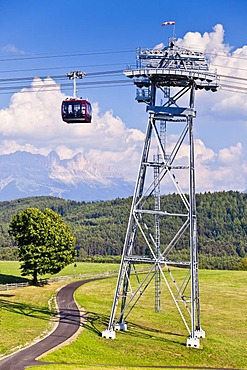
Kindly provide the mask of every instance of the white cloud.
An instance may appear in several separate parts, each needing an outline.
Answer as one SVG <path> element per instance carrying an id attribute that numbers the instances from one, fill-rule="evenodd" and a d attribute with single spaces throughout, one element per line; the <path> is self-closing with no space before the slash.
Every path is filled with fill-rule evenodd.
<path id="1" fill-rule="evenodd" d="M 1 110 L 0 115 L 1 124 L 0 131 L 1 136 L 11 138 L 13 137 L 23 141 L 27 140 L 35 142 L 56 136 L 55 130 L 60 121 L 60 105 L 64 95 L 58 90 L 50 92 L 51 86 L 52 84 L 54 88 L 58 87 L 52 79 L 48 78 L 42 81 L 41 79 L 36 78 L 29 89 L 23 89 L 18 93 L 16 93 L 12 96 L 9 107 Z"/>
<path id="2" fill-rule="evenodd" d="M 181 40 L 181 38 L 176 41 L 177 46 L 186 48 L 191 49 L 197 49 L 201 51 L 206 51 L 211 53 L 216 52 L 217 54 L 220 52 L 230 52 L 230 46 L 223 43 L 224 39 L 224 30 L 222 24 L 218 24 L 213 27 L 213 31 L 209 33 L 205 32 L 202 36 L 199 32 L 188 32 Z"/>
<path id="3" fill-rule="evenodd" d="M 205 191 L 226 190 L 230 190 L 230 189 L 242 191 L 246 189 L 246 171 L 247 161 L 243 159 L 243 148 L 241 143 L 237 143 L 237 145 L 221 149 L 216 153 L 209 149 L 200 141 L 196 141 L 195 149 L 196 157 L 195 161 L 196 163 L 196 178 L 197 190 L 202 192 Z"/>
<path id="4" fill-rule="evenodd" d="M 9 107 L 4 109 L 0 110 L 0 154 L 11 153 L 20 150 L 47 155 L 51 150 L 55 150 L 59 155 L 61 159 L 66 159 L 74 157 L 77 153 L 82 153 L 85 157 L 87 161 L 98 166 L 106 167 L 112 172 L 116 172 L 126 178 L 130 178 L 133 174 L 131 169 L 135 168 L 137 159 L 139 159 L 141 148 L 143 143 L 144 135 L 140 130 L 127 128 L 121 118 L 114 115 L 113 111 L 101 112 L 98 103 L 93 103 L 93 115 L 92 124 L 88 125 L 69 125 L 63 122 L 60 116 L 61 103 L 64 98 L 59 86 L 50 77 L 43 80 L 35 78 L 32 83 L 30 88 L 24 89 L 12 96 Z"/>
<path id="5" fill-rule="evenodd" d="M 18 49 L 15 45 L 11 44 L 8 44 L 2 47 L 0 47 L 0 50 L 4 52 L 6 52 L 12 54 L 16 54 L 23 55 L 26 53 L 22 50 Z"/>
<path id="6" fill-rule="evenodd" d="M 219 152 L 219 161 L 225 164 L 234 164 L 236 165 L 241 158 L 243 148 L 241 143 L 237 143 L 237 145 L 235 146 L 231 146 L 228 148 L 221 149 Z"/>
<path id="7" fill-rule="evenodd" d="M 247 160 L 243 158 L 243 147 L 241 143 L 215 151 L 205 145 L 205 143 L 200 139 L 195 139 L 195 164 L 196 192 L 214 191 L 231 190 L 231 189 L 241 191 L 246 190 L 247 176 Z M 177 154 L 174 165 L 181 165 L 188 166 L 189 146 L 185 141 L 182 145 Z M 180 186 L 184 192 L 188 192 L 189 180 L 188 170 L 173 171 Z M 166 181 L 166 187 L 162 187 L 164 192 L 173 192 L 175 189 L 171 181 Z M 175 144 L 175 137 L 172 135 L 167 138 L 171 140 L 168 146 L 168 153 L 170 153 Z"/>
<path id="8" fill-rule="evenodd" d="M 88 163 L 97 168 L 101 167 L 106 171 L 120 174 L 126 179 L 135 180 L 140 159 L 140 155 L 144 139 L 144 133 L 140 130 L 127 127 L 120 117 L 115 116 L 113 111 L 102 112 L 98 103 L 93 103 L 93 119 L 91 125 L 68 125 L 62 122 L 60 115 L 61 102 L 64 98 L 59 86 L 50 78 L 43 80 L 35 78 L 31 87 L 13 95 L 8 108 L 0 110 L 0 154 L 11 153 L 17 150 L 25 150 L 36 154 L 38 153 L 46 155 L 52 150 L 56 150 L 62 160 L 71 158 L 79 153 L 83 154 L 77 162 L 81 167 Z M 228 189 L 245 190 L 247 182 L 247 160 L 245 156 L 245 142 L 242 138 L 246 136 L 246 124 L 247 102 L 245 95 L 221 90 L 215 93 L 197 90 L 195 102 L 199 117 L 195 121 L 196 131 L 199 123 L 205 126 L 209 123 L 216 128 L 221 126 L 221 131 L 215 136 L 215 130 L 207 131 L 207 137 L 201 137 L 195 140 L 196 172 L 197 191 L 230 190 Z M 190 32 L 176 42 L 178 46 L 207 51 L 211 61 L 211 67 L 218 69 L 218 74 L 246 78 L 246 71 L 247 45 L 232 51 L 232 47 L 224 43 L 224 30 L 222 25 L 216 25 L 211 32 L 206 32 L 202 35 L 197 32 Z M 242 124 L 242 130 L 238 140 L 228 137 L 228 144 L 220 147 L 221 138 L 224 134 L 224 125 L 226 121 L 232 121 L 233 131 L 238 121 L 238 129 Z M 183 160 L 188 153 L 188 144 L 184 143 L 178 154 L 178 161 Z M 216 150 L 210 143 L 210 137 L 218 138 L 219 144 Z M 168 137 L 173 145 L 176 140 L 176 136 L 172 134 Z M 182 187 L 186 187 L 188 183 L 188 177 L 182 183 Z"/>
<path id="9" fill-rule="evenodd" d="M 9 107 L 4 109 L 0 110 L 0 119 L 1 123 L 0 130 L 0 155 L 12 153 L 18 150 L 30 152 L 36 154 L 48 155 L 51 150 L 55 150 L 62 160 L 71 158 L 81 152 L 80 167 L 86 163 L 101 169 L 104 173 L 108 172 L 114 174 L 120 175 L 124 178 L 132 181 L 136 179 L 137 171 L 140 160 L 140 156 L 145 136 L 143 132 L 137 129 L 127 128 L 122 120 L 111 111 L 101 112 L 98 103 L 93 103 L 93 120 L 91 125 L 68 125 L 62 122 L 60 115 L 61 100 L 65 99 L 59 88 L 51 78 L 43 80 L 36 78 L 29 89 L 25 89 L 25 93 L 20 92 L 13 95 Z M 196 166 L 197 171 L 196 175 L 197 191 L 214 190 L 222 190 L 227 188 L 244 189 L 246 184 L 247 162 L 243 162 L 243 147 L 241 143 L 221 149 L 217 152 L 205 145 L 202 139 L 196 139 L 195 144 Z M 188 144 L 184 143 L 177 156 L 177 161 L 183 161 L 188 154 Z M 172 133 L 169 137 L 170 143 L 167 149 L 171 151 L 178 137 Z M 181 185 L 185 188 L 188 180 L 184 179 Z M 50 91 L 52 84 L 56 91 Z M 233 164 L 238 163 L 237 169 Z"/>
<path id="10" fill-rule="evenodd" d="M 203 135 L 200 140 L 196 140 L 196 181 L 198 191 L 230 190 L 228 189 L 245 190 L 247 187 L 247 170 L 246 147 L 244 138 L 247 136 L 246 128 L 247 102 L 246 95 L 233 91 L 225 91 L 228 90 L 233 90 L 233 86 L 237 87 L 239 92 L 243 88 L 247 87 L 246 83 L 247 73 L 246 65 L 247 53 L 247 45 L 234 50 L 234 48 L 224 42 L 224 27 L 219 24 L 214 27 L 212 32 L 201 34 L 198 32 L 188 32 L 183 39 L 178 39 L 176 44 L 180 47 L 205 51 L 210 63 L 210 71 L 216 71 L 220 76 L 220 80 L 221 88 L 215 93 L 204 91 L 197 91 L 195 100 L 197 113 L 197 118 L 195 122 L 196 133 L 201 132 Z M 212 148 L 206 147 L 203 142 L 205 138 L 208 143 L 218 141 L 217 150 Z M 228 143 L 220 148 L 220 142 Z"/>
<path id="11" fill-rule="evenodd" d="M 203 51 L 210 62 L 210 70 L 215 72 L 215 69 L 220 77 L 220 87 L 216 93 L 210 93 L 202 91 L 197 91 L 196 101 L 196 105 L 199 111 L 205 113 L 209 113 L 212 115 L 212 119 L 216 118 L 233 119 L 237 120 L 240 119 L 243 121 L 247 113 L 247 100 L 245 95 L 235 91 L 225 91 L 228 90 L 233 90 L 233 86 L 237 87 L 239 91 L 247 86 L 244 80 L 239 80 L 242 78 L 246 79 L 247 77 L 246 61 L 247 57 L 247 46 L 244 46 L 235 50 L 229 45 L 224 43 L 224 29 L 221 24 L 217 24 L 210 33 L 206 32 L 202 35 L 198 32 L 188 32 L 183 39 L 177 39 L 176 46 Z"/>
<path id="12" fill-rule="evenodd" d="M 48 148 L 38 148 L 33 145 L 29 144 L 19 145 L 16 141 L 12 140 L 3 140 L 0 145 L 0 155 L 15 153 L 17 151 L 25 151 L 34 154 L 48 155 L 50 153 L 50 149 Z"/>

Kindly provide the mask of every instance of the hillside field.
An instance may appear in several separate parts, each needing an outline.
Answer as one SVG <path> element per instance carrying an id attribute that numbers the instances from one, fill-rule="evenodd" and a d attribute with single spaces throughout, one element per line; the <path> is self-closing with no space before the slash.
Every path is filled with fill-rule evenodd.
<path id="1" fill-rule="evenodd" d="M 75 296 L 78 303 L 85 311 L 86 322 L 76 341 L 44 356 L 42 360 L 58 363 L 54 365 L 39 366 L 40 370 L 76 370 L 88 368 L 106 369 L 107 367 L 114 369 L 151 366 L 176 366 L 247 369 L 247 355 L 246 351 L 247 335 L 246 331 L 247 323 L 246 303 L 247 297 L 247 271 L 220 271 L 200 270 L 202 328 L 206 331 L 206 338 L 201 340 L 201 346 L 199 350 L 186 348 L 187 333 L 165 287 L 162 288 L 162 312 L 158 314 L 154 313 L 154 303 L 152 287 L 147 290 L 129 317 L 128 331 L 124 333 L 118 331 L 116 340 L 108 340 L 101 338 L 101 331 L 106 328 L 109 318 L 116 281 L 115 277 L 87 284 L 77 290 Z M 11 348 L 30 342 L 43 332 L 51 328 L 48 301 L 59 286 L 63 285 L 65 281 L 50 284 L 43 287 L 35 287 L 21 288 L 1 293 L 1 321 L 2 333 L 0 343 L 1 354 L 9 352 Z M 101 269 L 109 269 L 111 265 L 99 264 L 88 264 L 80 263 L 76 269 L 98 273 Z M 17 337 L 22 337 L 22 343 L 14 343 Z M 16 267 L 9 268 L 13 276 Z M 68 268 L 73 273 L 72 266 Z M 52 303 L 50 308 L 54 310 Z M 39 299 L 37 303 L 37 294 Z"/>
<path id="2" fill-rule="evenodd" d="M 10 220 L 12 216 L 27 208 L 34 207 L 44 211 L 45 208 L 49 208 L 63 216 L 65 223 L 69 225 L 76 240 L 77 259 L 81 261 L 96 262 L 119 262 L 126 232 L 132 198 L 120 199 L 102 202 L 83 202 L 67 201 L 63 199 L 54 197 L 30 197 L 7 202 L 0 202 L 0 260 L 17 260 L 17 249 L 8 233 Z M 229 191 L 211 193 L 197 194 L 196 198 L 197 208 L 197 220 L 199 263 L 201 269 L 231 270 L 242 270 L 242 261 L 247 255 L 246 239 L 247 235 L 247 193 Z M 161 251 L 165 249 L 183 224 L 182 217 L 161 217 L 160 222 L 160 235 Z M 178 194 L 169 194 L 161 197 L 161 210 L 176 214 L 187 213 Z M 188 229 L 174 247 L 168 257 L 172 260 L 180 260 L 182 255 L 185 260 L 189 259 L 188 239 Z M 142 236 L 137 234 L 134 254 L 142 256 L 149 255 Z M 150 231 L 154 233 L 154 219 L 147 214 L 145 221 Z M 154 206 L 152 198 L 147 201 L 146 208 L 152 210 Z"/>

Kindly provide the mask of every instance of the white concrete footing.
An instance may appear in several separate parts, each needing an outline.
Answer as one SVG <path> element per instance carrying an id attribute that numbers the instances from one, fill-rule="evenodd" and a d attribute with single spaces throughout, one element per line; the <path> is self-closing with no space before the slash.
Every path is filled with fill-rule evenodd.
<path id="1" fill-rule="evenodd" d="M 205 338 L 206 334 L 205 336 L 205 331 L 201 329 L 197 330 L 195 332 L 195 337 L 200 338 Z"/>
<path id="2" fill-rule="evenodd" d="M 127 331 L 127 324 L 125 323 L 116 323 L 114 327 L 115 330 L 122 331 Z"/>
<path id="3" fill-rule="evenodd" d="M 200 346 L 200 342 L 199 338 L 195 338 L 197 337 L 193 338 L 188 338 L 187 341 L 187 347 L 195 348 L 199 348 Z"/>
<path id="4" fill-rule="evenodd" d="M 108 330 L 104 330 L 102 333 L 102 337 L 108 339 L 114 339 L 116 338 L 116 334 L 114 330 L 112 330 L 106 329 Z"/>

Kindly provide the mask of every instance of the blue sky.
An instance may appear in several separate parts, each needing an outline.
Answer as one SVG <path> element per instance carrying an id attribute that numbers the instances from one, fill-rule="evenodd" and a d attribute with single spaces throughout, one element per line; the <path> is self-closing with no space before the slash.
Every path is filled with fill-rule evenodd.
<path id="1" fill-rule="evenodd" d="M 162 42 L 166 44 L 172 33 L 172 27 L 161 27 L 162 22 L 173 19 L 176 23 L 176 37 L 186 44 L 185 36 L 191 31 L 194 41 L 200 33 L 199 47 L 207 46 L 205 33 L 211 39 L 216 38 L 215 48 L 231 54 L 224 69 L 219 68 L 221 74 L 234 74 L 241 78 L 247 78 L 246 66 L 247 56 L 247 28 L 246 24 L 247 0 L 179 0 L 175 1 L 157 0 L 128 1 L 112 0 L 107 1 L 59 0 L 0 0 L 0 79 L 16 79 L 12 83 L 0 80 L 0 88 L 14 86 L 10 94 L 3 90 L 4 94 L 0 94 L 0 119 L 3 123 L 0 134 L 0 154 L 7 152 L 7 148 L 27 150 L 45 153 L 53 149 L 65 157 L 81 150 L 88 159 L 102 157 L 112 167 L 122 165 L 121 170 L 125 177 L 133 179 L 147 120 L 144 105 L 135 102 L 135 86 L 123 86 L 104 88 L 79 88 L 79 95 L 87 98 L 96 105 L 94 126 L 83 131 L 78 127 L 72 132 L 59 121 L 60 101 L 63 96 L 72 92 L 72 87 L 62 87 L 60 91 L 39 99 L 35 94 L 31 94 L 27 99 L 30 82 L 24 80 L 17 83 L 17 78 L 40 77 L 63 75 L 74 69 L 81 69 L 87 73 L 118 70 L 124 70 L 127 64 L 135 64 L 135 48 L 140 47 L 153 47 Z M 204 150 L 204 162 L 199 162 L 200 169 L 205 172 L 206 177 L 214 177 L 215 181 L 208 182 L 204 189 L 199 185 L 200 190 L 220 190 L 234 187 L 239 190 L 243 190 L 247 172 L 247 148 L 245 143 L 247 138 L 246 95 L 234 93 L 219 92 L 217 96 L 199 94 L 196 98 L 196 107 L 198 111 L 196 122 L 196 135 L 199 152 Z M 27 114 L 27 111 L 38 105 L 40 121 Z M 236 50 L 240 50 L 236 59 L 232 67 L 230 58 Z M 235 183 L 222 179 L 231 176 L 235 178 L 242 177 Z M 27 87 L 27 94 L 14 95 L 25 86 Z M 133 170 L 127 175 L 129 160 L 133 161 Z M 90 79 L 86 77 L 85 81 L 101 81 L 101 76 Z M 216 58 L 213 63 L 224 64 L 225 60 Z M 221 25 L 224 32 L 221 40 L 221 28 L 214 29 L 215 25 Z M 238 173 L 231 170 L 234 166 L 239 168 Z M 125 79 L 120 73 L 116 78 Z M 44 130 L 45 120 L 48 128 Z M 61 80 L 53 78 L 59 84 Z M 25 114 L 20 110 L 25 107 Z"/>

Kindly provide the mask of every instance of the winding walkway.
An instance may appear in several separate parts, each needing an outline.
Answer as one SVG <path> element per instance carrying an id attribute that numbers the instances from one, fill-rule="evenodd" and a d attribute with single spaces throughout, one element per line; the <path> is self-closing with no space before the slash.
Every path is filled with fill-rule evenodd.
<path id="1" fill-rule="evenodd" d="M 45 362 L 38 361 L 36 358 L 65 342 L 77 332 L 81 324 L 80 312 L 74 300 L 74 292 L 78 287 L 95 279 L 89 279 L 87 280 L 78 281 L 65 286 L 59 290 L 57 297 L 57 304 L 59 312 L 59 321 L 55 330 L 48 336 L 42 340 L 24 349 L 5 358 L 0 361 L 0 370 L 23 370 L 28 366 L 45 364 Z"/>

